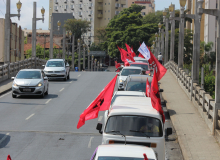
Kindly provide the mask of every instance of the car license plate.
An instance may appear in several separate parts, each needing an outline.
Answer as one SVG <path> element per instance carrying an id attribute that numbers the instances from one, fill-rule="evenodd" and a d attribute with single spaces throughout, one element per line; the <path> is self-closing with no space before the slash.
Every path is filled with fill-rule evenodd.
<path id="1" fill-rule="evenodd" d="M 31 89 L 23 89 L 24 92 L 31 92 Z"/>
<path id="2" fill-rule="evenodd" d="M 51 76 L 58 76 L 55 74 L 51 74 Z"/>

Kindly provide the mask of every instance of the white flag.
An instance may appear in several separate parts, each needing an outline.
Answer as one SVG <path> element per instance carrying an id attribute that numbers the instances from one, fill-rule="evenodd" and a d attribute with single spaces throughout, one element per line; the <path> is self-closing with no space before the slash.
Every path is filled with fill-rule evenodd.
<path id="1" fill-rule="evenodd" d="M 150 53 L 150 52 L 144 42 L 143 42 L 139 48 L 138 51 L 148 60 L 151 58 Z"/>

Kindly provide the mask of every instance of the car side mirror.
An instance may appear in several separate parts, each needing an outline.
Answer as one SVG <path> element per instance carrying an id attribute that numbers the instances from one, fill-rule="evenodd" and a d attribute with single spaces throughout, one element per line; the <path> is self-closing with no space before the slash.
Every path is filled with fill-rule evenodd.
<path id="1" fill-rule="evenodd" d="M 44 80 L 48 80 L 48 77 L 44 77 Z"/>
<path id="2" fill-rule="evenodd" d="M 45 67 L 45 65 L 43 65 L 41 66 Z"/>
<path id="3" fill-rule="evenodd" d="M 96 129 L 97 130 L 98 130 L 100 134 L 104 133 L 100 130 L 102 130 L 102 124 L 100 123 L 98 123 Z"/>
<path id="4" fill-rule="evenodd" d="M 172 134 L 172 128 L 167 128 L 166 133 L 167 137 L 168 136 Z"/>
<path id="5" fill-rule="evenodd" d="M 161 89 L 160 88 L 159 92 L 163 92 L 165 90 Z"/>
<path id="6" fill-rule="evenodd" d="M 66 67 L 69 67 L 69 64 L 67 64 Z"/>
<path id="7" fill-rule="evenodd" d="M 14 78 L 16 77 L 11 77 L 12 80 L 16 79 Z"/>

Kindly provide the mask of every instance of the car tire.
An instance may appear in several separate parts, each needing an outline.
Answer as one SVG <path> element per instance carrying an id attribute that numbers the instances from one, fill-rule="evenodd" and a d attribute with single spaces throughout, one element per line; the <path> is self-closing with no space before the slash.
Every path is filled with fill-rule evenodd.
<path id="1" fill-rule="evenodd" d="M 47 92 L 46 90 L 45 95 L 48 95 L 49 91 L 49 87 L 47 87 Z"/>
<path id="2" fill-rule="evenodd" d="M 17 96 L 12 94 L 12 98 L 17 98 Z"/>
<path id="3" fill-rule="evenodd" d="M 42 97 L 43 99 L 45 94 L 43 89 L 43 93 L 40 95 L 41 99 Z"/>
<path id="4" fill-rule="evenodd" d="M 67 79 L 70 79 L 70 75 L 68 73 Z"/>

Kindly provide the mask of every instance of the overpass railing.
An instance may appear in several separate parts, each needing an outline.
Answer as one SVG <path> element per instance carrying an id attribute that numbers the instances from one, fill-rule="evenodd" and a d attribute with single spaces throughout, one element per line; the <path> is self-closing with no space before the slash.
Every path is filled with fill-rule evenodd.
<path id="1" fill-rule="evenodd" d="M 15 62 L 8 64 L 7 64 L 0 66 L 0 82 L 4 81 L 11 78 L 11 77 L 16 76 L 17 73 L 22 69 L 34 68 L 35 60 L 35 58 L 28 58 L 30 59 L 26 59 L 21 61 Z M 44 65 L 46 62 L 46 60 L 41 60 L 43 59 L 36 58 L 36 68 L 40 69 L 44 68 L 41 66 Z"/>
<path id="2" fill-rule="evenodd" d="M 178 65 L 173 61 L 168 61 L 164 66 L 168 69 L 170 70 L 173 75 L 177 80 L 179 84 L 186 94 L 190 100 L 191 100 L 198 110 L 201 116 L 205 122 L 212 133 L 214 135 L 215 135 L 219 142 L 220 142 L 220 110 L 216 110 L 217 113 L 215 117 L 215 101 L 210 95 L 210 94 L 203 89 L 201 88 L 199 84 L 195 83 L 192 84 L 192 81 L 191 76 L 190 76 L 182 69 L 178 68 Z"/>

